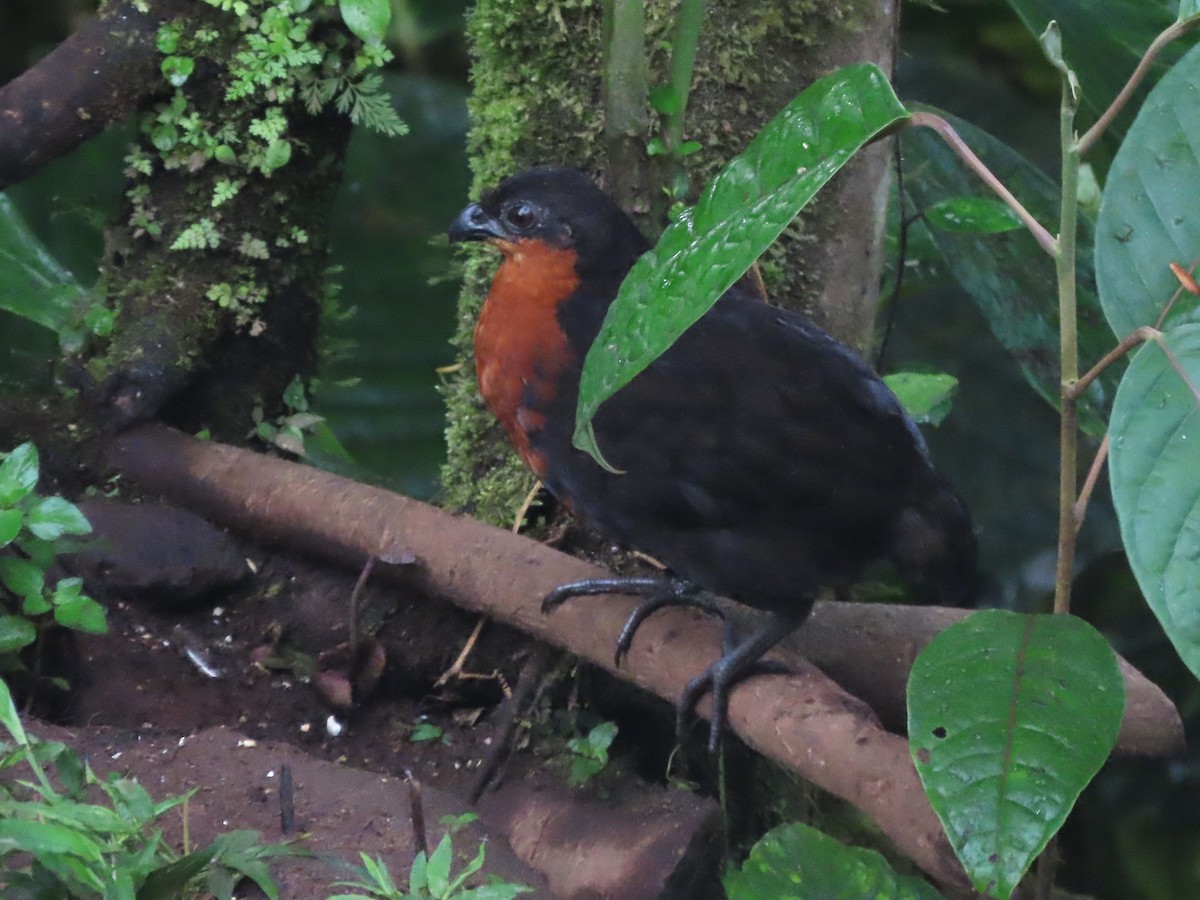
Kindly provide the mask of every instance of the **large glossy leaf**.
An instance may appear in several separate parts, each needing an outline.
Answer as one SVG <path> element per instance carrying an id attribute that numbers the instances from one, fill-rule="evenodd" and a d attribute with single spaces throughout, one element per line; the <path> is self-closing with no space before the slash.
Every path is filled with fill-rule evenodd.
<path id="1" fill-rule="evenodd" d="M 1179 654 L 1194 674 L 1200 677 L 1200 505 L 1200 351 L 1200 324 L 1187 324 L 1138 350 L 1121 384 L 1113 409 L 1109 468 L 1113 497 L 1129 562 L 1147 600 Z"/>
<path id="2" fill-rule="evenodd" d="M 1124 709 L 1124 687 L 1114 653 L 1102 636 L 1080 619 L 1069 616 L 1032 615 L 992 610 L 978 612 L 938 635 L 915 661 L 908 684 L 909 736 L 914 761 L 931 803 L 975 887 L 989 896 L 1007 898 L 1028 867 L 1063 822 L 1080 793 L 1102 765 L 1114 745 Z"/>
<path id="3" fill-rule="evenodd" d="M 1095 0 L 1007 0 L 1034 37 L 1042 35 L 1051 20 L 1058 21 L 1062 35 L 1064 57 L 1081 81 L 1084 102 L 1097 113 L 1106 109 L 1126 82 L 1145 50 L 1157 35 L 1174 21 L 1176 16 L 1169 3 L 1158 0 L 1105 0 L 1099 8 Z M 1171 60 L 1178 58 L 1179 48 L 1168 47 L 1152 71 L 1152 77 L 1166 70 Z"/>
<path id="4" fill-rule="evenodd" d="M 576 444 L 587 449 L 591 418 L 600 404 L 638 374 L 707 311 L 777 237 L 821 187 L 865 144 L 907 116 L 882 72 L 872 64 L 861 64 L 845 68 L 812 84 L 761 130 L 748 147 L 713 179 L 695 205 L 665 230 L 656 247 L 637 262 L 622 286 L 584 363 L 575 431 Z"/>
<path id="5" fill-rule="evenodd" d="M 72 274 L 55 259 L 29 229 L 9 199 L 0 193 L 0 308 L 61 333 L 70 322 L 85 293 Z"/>
<path id="6" fill-rule="evenodd" d="M 1114 332 L 1122 338 L 1139 326 L 1155 324 L 1179 284 L 1169 267 L 1171 261 L 1187 266 L 1200 258 L 1200 217 L 1196 211 L 1196 188 L 1200 179 L 1200 46 L 1190 51 L 1154 88 L 1130 129 L 1112 165 L 1102 197 L 1096 232 L 1095 257 L 1097 284 L 1104 312 Z M 1196 299 L 1186 294 L 1173 306 L 1168 323 L 1200 320 Z"/>
<path id="7" fill-rule="evenodd" d="M 996 337 L 1017 359 L 1027 380 L 1048 402 L 1058 405 L 1060 388 L 1058 312 L 1054 263 L 1026 230 L 987 235 L 963 233 L 931 228 L 928 233 L 958 283 L 983 313 Z M 949 198 L 966 196 L 995 197 L 931 129 L 909 128 L 901 138 L 905 157 L 905 190 L 914 210 L 923 211 Z M 1042 224 L 1055 232 L 1059 216 L 1059 188 L 1052 180 L 1004 143 L 948 113 L 932 110 L 948 120 L 971 148 Z M 1091 267 L 1092 225 L 1085 219 L 1080 219 L 1077 266 L 1080 356 L 1085 367 L 1099 360 L 1114 344 L 1101 312 Z M 1079 404 L 1081 427 L 1090 434 L 1102 435 L 1119 374 L 1115 368 L 1094 383 Z"/>
<path id="8" fill-rule="evenodd" d="M 723 881 L 728 900 L 787 900 L 805 898 L 888 898 L 892 900 L 934 900 L 943 896 L 922 879 L 898 875 L 881 855 L 875 851 L 847 846 L 811 827 L 798 823 L 776 827 L 756 843 L 742 867 L 727 874 Z"/>

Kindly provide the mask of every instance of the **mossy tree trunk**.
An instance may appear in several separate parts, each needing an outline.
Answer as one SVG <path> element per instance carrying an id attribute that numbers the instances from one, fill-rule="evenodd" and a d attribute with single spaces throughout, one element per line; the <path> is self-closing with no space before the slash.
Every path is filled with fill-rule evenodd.
<path id="1" fill-rule="evenodd" d="M 49 457 L 73 457 L 72 443 L 55 440 L 68 422 L 70 433 L 112 432 L 138 421 L 160 419 L 190 431 L 205 429 L 220 439 L 242 443 L 253 430 L 256 406 L 269 417 L 284 409 L 283 393 L 294 377 L 316 374 L 318 328 L 327 267 L 328 223 L 350 129 L 348 117 L 332 112 L 328 96 L 316 103 L 307 91 L 348 72 L 358 46 L 340 26 L 336 11 L 318 5 L 305 17 L 285 17 L 261 2 L 241 13 L 187 0 L 109 3 L 100 15 L 0 92 L 0 109 L 12 126 L 0 146 L 0 179 L 18 181 L 112 123 L 134 118 L 139 126 L 125 161 L 127 181 L 124 208 L 106 230 L 104 258 L 91 312 L 111 310 L 112 332 L 83 329 L 88 339 L 64 366 L 64 382 L 78 389 L 71 402 L 5 398 L 0 417 L 11 432 L 59 448 Z"/>
<path id="2" fill-rule="evenodd" d="M 644 100 L 641 108 L 618 107 L 602 76 L 614 48 L 605 46 L 616 16 L 640 16 L 644 31 L 644 61 L 650 86 L 668 82 L 669 47 L 680 3 L 669 0 L 538 0 L 479 0 L 467 26 L 474 56 L 470 151 L 477 193 L 512 173 L 536 164 L 567 164 L 592 174 L 617 195 L 649 234 L 662 228 L 649 211 L 659 209 L 666 169 L 645 153 L 647 141 L 662 130 L 656 115 Z M 812 81 L 844 65 L 871 60 L 890 72 L 894 52 L 896 4 L 884 0 L 708 0 L 700 33 L 683 137 L 700 143 L 702 149 L 685 159 L 692 194 L 729 159 L 742 150 L 761 125 Z M 761 261 L 770 294 L 781 304 L 807 311 L 838 337 L 863 350 L 871 346 L 882 260 L 882 239 L 889 171 L 888 144 L 872 146 L 837 177 Z M 483 408 L 476 389 L 472 359 L 472 328 L 496 261 L 485 252 L 471 255 L 461 303 L 457 343 L 464 365 L 449 391 L 449 459 L 444 475 L 447 504 L 498 524 L 511 524 L 534 479 L 507 448 L 499 428 Z M 620 116 L 621 129 L 612 128 L 606 114 Z"/>

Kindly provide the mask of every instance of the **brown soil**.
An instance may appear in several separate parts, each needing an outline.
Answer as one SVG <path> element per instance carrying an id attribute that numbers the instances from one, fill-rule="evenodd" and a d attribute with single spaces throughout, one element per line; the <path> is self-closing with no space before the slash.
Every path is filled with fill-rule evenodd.
<path id="1" fill-rule="evenodd" d="M 358 573 L 319 568 L 303 561 L 233 544 L 248 570 L 245 579 L 191 600 L 172 588 L 187 572 L 122 577 L 137 561 L 92 565 L 90 590 L 109 607 L 109 631 L 103 636 L 78 636 L 66 669 L 75 689 L 68 706 L 40 705 L 59 725 L 31 722 L 31 731 L 57 737 L 85 752 L 97 771 L 133 772 L 156 799 L 198 788 L 186 811 L 191 846 L 238 827 L 258 829 L 266 841 L 295 840 L 323 857 L 278 867 L 283 898 L 324 898 L 337 891 L 331 884 L 348 873 L 330 864 L 331 857 L 357 863 L 359 851 L 383 856 L 398 884 L 405 884 L 416 846 L 408 772 L 418 783 L 429 848 L 445 833 L 442 818 L 476 810 L 483 817 L 454 837 L 458 869 L 487 840 L 486 873 L 531 886 L 535 896 L 613 897 L 706 896 L 716 889 L 722 827 L 712 802 L 643 783 L 613 766 L 596 783 L 574 791 L 566 786 L 565 728 L 553 726 L 542 703 L 531 748 L 528 727 L 519 730 L 522 749 L 505 769 L 501 787 L 473 808 L 467 797 L 500 726 L 500 703 L 516 682 L 531 645 L 512 630 L 487 622 L 460 675 L 434 686 L 468 641 L 479 619 L 449 606 L 368 581 L 357 600 L 359 631 L 374 640 L 383 669 L 356 679 L 338 671 L 350 628 L 350 600 Z M 547 835 L 528 836 L 554 818 L 593 820 L 628 812 L 638 801 L 656 804 L 628 826 L 639 830 L 655 818 L 667 823 L 646 842 L 673 860 L 623 888 L 565 885 L 562 860 L 545 863 Z M 709 860 L 689 867 L 704 883 L 664 893 L 662 881 L 692 841 L 680 829 L 702 832 Z M 291 770 L 296 823 L 286 834 L 281 826 L 280 774 L 285 764 Z M 582 852 L 567 880 L 586 881 Z M 338 709 L 339 695 L 354 692 L 352 707 Z M 179 821 L 170 820 L 167 835 L 180 839 Z M 551 811 L 528 813 L 530 797 Z M 560 694 L 570 688 L 572 679 L 558 680 Z M 334 671 L 313 678 L 314 665 Z M 125 538 L 113 534 L 118 556 Z M 198 572 L 209 561 L 192 560 Z M 511 847 L 528 843 L 519 856 Z"/>

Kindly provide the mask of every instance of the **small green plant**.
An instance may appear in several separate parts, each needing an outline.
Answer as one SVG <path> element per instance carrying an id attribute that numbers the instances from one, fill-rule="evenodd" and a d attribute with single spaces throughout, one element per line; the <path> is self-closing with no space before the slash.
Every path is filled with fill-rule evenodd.
<path id="1" fill-rule="evenodd" d="M 756 900 L 779 897 L 886 897 L 892 900 L 939 900 L 943 896 L 922 879 L 897 874 L 880 853 L 862 848 L 847 846 L 811 827 L 800 823 L 793 823 L 773 829 L 757 842 L 740 868 L 732 868 L 724 876 L 722 883 L 729 900 Z"/>
<path id="2" fill-rule="evenodd" d="M 444 743 L 449 743 L 444 734 L 444 730 L 438 726 L 428 722 L 419 722 L 414 725 L 409 735 L 409 741 L 415 743 L 435 741 L 440 740 Z"/>
<path id="3" fill-rule="evenodd" d="M 581 786 L 604 769 L 609 759 L 608 751 L 618 731 L 617 725 L 609 720 L 594 726 L 585 737 L 575 738 L 568 742 L 568 749 L 572 755 L 570 771 L 568 777 L 569 783 L 573 786 Z"/>
<path id="4" fill-rule="evenodd" d="M 479 887 L 467 888 L 465 883 L 480 871 L 486 859 L 486 842 L 481 842 L 477 853 L 456 876 L 452 872 L 454 854 L 451 833 L 446 833 L 431 854 L 418 853 L 411 866 L 407 891 L 398 887 L 383 860 L 360 852 L 362 866 L 356 868 L 357 880 L 336 882 L 334 886 L 346 888 L 356 892 L 333 895 L 327 900 L 432 900 L 507 900 L 532 890 L 528 886 L 502 881 L 493 876 Z"/>
<path id="5" fill-rule="evenodd" d="M 107 628 L 104 608 L 84 594 L 80 578 L 63 578 L 53 585 L 47 585 L 46 573 L 71 537 L 90 533 L 91 527 L 78 508 L 59 496 L 43 497 L 34 492 L 39 478 L 39 461 L 35 446 L 25 442 L 6 455 L 0 463 L 0 675 L 27 672 L 21 653 L 39 642 L 45 632 L 54 625 L 92 633 L 102 633 Z M 67 685 L 54 681 L 63 689 Z"/>
<path id="6" fill-rule="evenodd" d="M 189 898 L 213 895 L 222 900 L 232 900 L 234 885 L 247 877 L 274 900 L 280 895 L 265 862 L 282 855 L 304 855 L 302 851 L 280 845 L 262 845 L 257 831 L 237 831 L 220 836 L 207 847 L 181 855 L 165 842 L 159 822 L 167 812 L 186 805 L 190 794 L 155 802 L 136 781 L 113 774 L 102 779 L 70 748 L 60 742 L 39 740 L 25 732 L 6 684 L 0 680 L 0 724 L 16 744 L 0 740 L 0 772 L 23 765 L 34 778 L 0 778 L 0 882 L 4 896 L 138 898 Z M 104 798 L 98 803 L 86 802 L 88 793 Z M 53 772 L 59 787 L 50 779 Z"/>
<path id="7" fill-rule="evenodd" d="M 253 435 L 283 451 L 302 457 L 306 455 L 305 432 L 324 422 L 324 418 L 310 411 L 303 380 L 296 375 L 285 390 L 282 399 L 287 412 L 272 421 L 266 421 L 261 402 L 256 405 L 252 413 L 255 424 Z"/>

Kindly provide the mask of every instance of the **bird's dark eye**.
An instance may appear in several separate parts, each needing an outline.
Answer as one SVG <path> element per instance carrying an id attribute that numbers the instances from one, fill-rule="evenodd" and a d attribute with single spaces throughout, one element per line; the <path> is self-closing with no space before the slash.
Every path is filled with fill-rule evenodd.
<path id="1" fill-rule="evenodd" d="M 505 210 L 504 215 L 507 223 L 515 228 L 522 230 L 526 229 L 533 225 L 536 219 L 536 215 L 532 206 L 524 203 L 519 203 L 511 205 Z"/>

